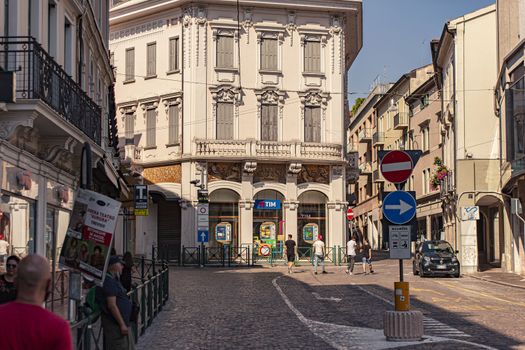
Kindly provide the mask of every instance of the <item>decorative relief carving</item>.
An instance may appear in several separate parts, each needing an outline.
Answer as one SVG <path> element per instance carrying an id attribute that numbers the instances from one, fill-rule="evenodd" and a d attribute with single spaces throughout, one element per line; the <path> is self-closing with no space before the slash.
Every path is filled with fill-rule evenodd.
<path id="1" fill-rule="evenodd" d="M 110 41 L 121 39 L 131 36 L 137 36 L 143 34 L 149 33 L 155 31 L 161 31 L 165 23 L 165 19 L 154 20 L 154 21 L 143 24 L 129 28 L 115 32 L 110 32 Z"/>
<path id="2" fill-rule="evenodd" d="M 248 174 L 252 174 L 256 171 L 257 167 L 257 163 L 255 162 L 245 162 L 244 164 L 243 171 Z"/>
<path id="3" fill-rule="evenodd" d="M 250 210 L 252 209 L 254 205 L 254 201 L 249 199 L 245 199 L 247 200 L 240 200 L 239 202 L 239 206 L 241 209 Z"/>
<path id="4" fill-rule="evenodd" d="M 243 28 L 245 31 L 247 35 L 247 42 L 245 43 L 249 44 L 250 36 L 250 30 L 253 26 L 253 15 L 252 10 L 251 8 L 248 8 L 244 9 L 244 20 L 242 23 Z"/>
<path id="5" fill-rule="evenodd" d="M 293 41 L 294 33 L 297 29 L 296 20 L 296 13 L 294 12 L 289 12 L 288 15 L 288 22 L 286 26 L 286 30 L 287 30 L 290 36 L 290 46 L 293 46 Z"/>
<path id="6" fill-rule="evenodd" d="M 322 117 L 324 121 L 326 118 L 326 113 L 328 100 L 330 96 L 329 94 L 317 89 L 312 89 L 304 92 L 299 92 L 298 94 L 300 98 L 301 104 L 301 118 L 304 119 L 304 110 L 306 106 L 321 107 L 322 111 Z"/>
<path id="7" fill-rule="evenodd" d="M 298 163 L 290 163 L 288 167 L 288 173 L 295 175 L 299 174 L 301 172 L 302 168 L 302 164 Z"/>
<path id="8" fill-rule="evenodd" d="M 241 182 L 242 171 L 241 170 L 241 164 L 237 163 L 222 163 L 214 162 L 212 163 L 208 163 L 208 182 L 211 182 L 221 180 L 239 182 Z"/>
<path id="9" fill-rule="evenodd" d="M 257 103 L 258 107 L 257 112 L 258 119 L 262 118 L 261 117 L 261 109 L 263 104 L 269 104 L 278 105 L 279 111 L 279 118 L 282 119 L 283 115 L 284 104 L 286 93 L 276 88 L 269 87 L 267 88 L 255 90 L 256 97 L 257 99 Z"/>
<path id="10" fill-rule="evenodd" d="M 207 23 L 207 12 L 205 8 L 201 7 L 195 9 L 196 15 L 196 19 L 195 17 L 194 21 L 196 25 L 196 65 L 199 66 L 200 40 L 201 42 L 200 35 L 200 27 L 204 25 L 204 41 L 206 41 L 206 28 L 205 24 Z M 204 43 L 204 52 L 206 49 L 206 43 Z M 205 52 L 204 53 L 204 57 L 206 57 Z"/>
<path id="11" fill-rule="evenodd" d="M 343 167 L 341 166 L 332 166 L 332 177 L 341 177 L 343 174 Z"/>
<path id="12" fill-rule="evenodd" d="M 175 164 L 175 165 L 146 168 L 143 169 L 142 175 L 146 184 L 167 183 L 181 183 L 181 164 Z"/>
<path id="13" fill-rule="evenodd" d="M 283 204 L 285 209 L 289 209 L 291 211 L 296 211 L 300 203 L 299 201 L 295 201 L 291 200 L 289 201 L 284 201 Z"/>
<path id="14" fill-rule="evenodd" d="M 329 184 L 330 178 L 330 171 L 329 166 L 325 165 L 304 165 L 298 176 L 297 184 L 300 184 L 310 182 L 314 182 L 324 184 Z"/>
<path id="15" fill-rule="evenodd" d="M 53 164 L 57 167 L 63 170 L 70 171 L 73 169 L 73 163 L 74 149 L 78 142 L 74 138 L 70 137 L 63 138 L 58 138 L 52 139 L 46 138 L 45 143 L 41 148 L 40 157 L 45 160 Z"/>
<path id="16" fill-rule="evenodd" d="M 253 183 L 261 182 L 273 182 L 286 183 L 286 166 L 277 164 L 259 164 L 256 171 L 255 171 Z"/>
<path id="17" fill-rule="evenodd" d="M 239 113 L 239 107 L 241 96 L 241 91 L 239 88 L 228 85 L 220 85 L 220 86 L 209 88 L 212 96 L 212 104 L 213 106 L 212 111 L 212 116 L 214 121 L 216 120 L 217 110 L 217 102 L 232 102 L 234 105 L 234 112 L 235 122 L 236 124 L 238 119 Z"/>

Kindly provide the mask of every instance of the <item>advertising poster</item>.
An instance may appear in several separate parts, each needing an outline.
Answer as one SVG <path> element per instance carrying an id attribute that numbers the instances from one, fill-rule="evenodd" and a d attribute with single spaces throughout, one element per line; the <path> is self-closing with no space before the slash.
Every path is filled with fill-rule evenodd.
<path id="1" fill-rule="evenodd" d="M 216 237 L 216 241 L 220 243 L 229 243 L 231 240 L 231 224 L 227 222 L 222 222 L 218 224 L 217 223 L 215 230 Z"/>
<path id="2" fill-rule="evenodd" d="M 274 222 L 265 222 L 261 224 L 259 233 L 262 240 L 275 240 L 276 236 L 276 226 Z"/>
<path id="3" fill-rule="evenodd" d="M 63 267 L 75 269 L 93 278 L 101 284 L 105 275 L 106 263 L 112 240 L 121 203 L 108 197 L 92 191 L 80 189 L 79 188 L 73 210 L 60 255 L 59 262 Z"/>
<path id="4" fill-rule="evenodd" d="M 306 224 L 303 228 L 303 240 L 308 243 L 312 243 L 317 239 L 318 235 L 318 225 L 314 223 L 308 223 L 310 224 Z"/>

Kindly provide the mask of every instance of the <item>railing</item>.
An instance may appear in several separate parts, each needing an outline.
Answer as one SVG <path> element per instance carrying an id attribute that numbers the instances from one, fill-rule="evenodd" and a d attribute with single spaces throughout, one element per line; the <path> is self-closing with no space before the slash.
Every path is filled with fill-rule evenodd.
<path id="1" fill-rule="evenodd" d="M 376 182 L 384 182 L 384 180 L 381 173 L 379 169 L 377 169 L 373 171 L 373 181 Z"/>
<path id="2" fill-rule="evenodd" d="M 373 135 L 373 143 L 374 145 L 379 144 L 384 144 L 385 137 L 385 133 L 383 132 L 375 132 Z"/>
<path id="3" fill-rule="evenodd" d="M 452 192 L 455 190 L 454 177 L 453 171 L 449 171 L 447 176 L 441 180 L 440 181 L 440 195 L 442 198 L 447 196 Z"/>
<path id="4" fill-rule="evenodd" d="M 405 112 L 398 112 L 394 117 L 394 129 L 400 129 L 408 127 L 408 114 Z"/>
<path id="5" fill-rule="evenodd" d="M 371 130 L 367 128 L 366 128 L 364 129 L 363 129 L 359 132 L 358 137 L 360 142 L 365 141 L 370 141 L 372 137 L 371 134 Z"/>
<path id="6" fill-rule="evenodd" d="M 338 160 L 342 160 L 342 145 L 337 144 L 319 143 L 295 142 L 282 142 L 250 140 L 216 140 L 202 139 L 195 141 L 196 149 L 196 156 L 205 158 L 214 157 L 227 157 L 244 159 L 249 158 L 264 158 L 309 159 Z"/>
<path id="7" fill-rule="evenodd" d="M 362 162 L 358 167 L 362 175 L 363 174 L 371 174 L 372 172 L 372 167 L 371 163 L 367 161 L 368 162 Z"/>
<path id="8" fill-rule="evenodd" d="M 12 71 L 16 73 L 16 99 L 40 99 L 48 105 L 64 119 L 79 129 L 99 145 L 101 141 L 101 109 L 43 48 L 33 37 L 0 37 L 0 68 L 6 71 Z"/>
<path id="9" fill-rule="evenodd" d="M 139 305 L 140 309 L 138 320 L 131 325 L 136 342 L 139 336 L 144 334 L 147 328 L 151 325 L 153 320 L 162 309 L 169 297 L 169 270 L 166 263 L 158 264 L 160 270 L 156 271 L 154 267 L 151 269 L 152 273 L 148 275 L 143 274 L 140 278 L 141 282 L 128 293 L 131 299 Z M 88 307 L 84 306 L 80 308 L 80 314 L 84 316 L 81 320 L 71 325 L 71 330 L 74 341 L 74 346 L 76 350 L 80 350 L 103 349 L 103 335 L 100 318 L 100 312 L 91 312 Z M 154 266 L 155 262 L 149 261 L 149 265 Z"/>

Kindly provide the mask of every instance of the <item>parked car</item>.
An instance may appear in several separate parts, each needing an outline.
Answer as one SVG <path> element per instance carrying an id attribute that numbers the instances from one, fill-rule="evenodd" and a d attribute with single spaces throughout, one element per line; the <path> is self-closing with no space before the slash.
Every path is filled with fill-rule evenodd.
<path id="1" fill-rule="evenodd" d="M 460 264 L 456 255 L 459 251 L 455 251 L 447 241 L 441 240 L 422 241 L 416 248 L 416 252 L 413 261 L 413 274 L 422 276 L 420 277 L 439 275 L 447 275 L 456 277 L 460 277 Z"/>

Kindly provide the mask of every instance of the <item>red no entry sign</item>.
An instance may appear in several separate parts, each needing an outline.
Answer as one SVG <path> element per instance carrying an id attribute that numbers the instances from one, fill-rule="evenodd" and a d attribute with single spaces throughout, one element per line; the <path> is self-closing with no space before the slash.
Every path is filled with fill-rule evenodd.
<path id="1" fill-rule="evenodd" d="M 391 182 L 396 184 L 405 182 L 409 178 L 412 173 L 413 169 L 413 163 L 411 157 L 406 152 L 402 151 L 395 150 L 387 153 L 383 158 L 380 165 L 380 169 L 383 176 L 387 181 Z"/>
<path id="2" fill-rule="evenodd" d="M 347 219 L 349 220 L 353 220 L 354 218 L 354 214 L 352 209 L 350 208 L 348 208 L 347 211 Z"/>

